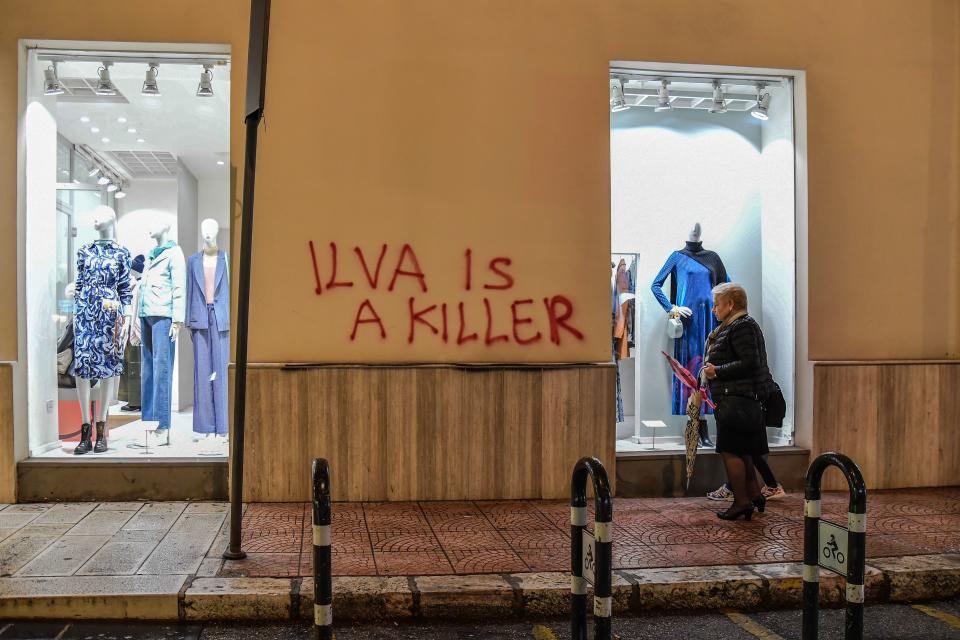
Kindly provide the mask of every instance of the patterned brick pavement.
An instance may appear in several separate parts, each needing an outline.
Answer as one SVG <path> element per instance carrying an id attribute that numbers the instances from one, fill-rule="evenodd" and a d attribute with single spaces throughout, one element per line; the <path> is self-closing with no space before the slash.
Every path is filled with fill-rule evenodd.
<path id="1" fill-rule="evenodd" d="M 375 503 L 335 503 L 333 521 L 333 570 L 335 575 L 436 575 L 568 570 L 569 566 L 569 505 L 562 501 Z M 802 495 L 796 494 L 769 504 L 765 514 L 755 514 L 752 521 L 729 523 L 718 520 L 714 512 L 728 506 L 702 498 L 672 499 L 616 499 L 614 506 L 614 564 L 617 569 L 802 561 Z M 868 503 L 867 557 L 960 553 L 960 488 L 870 492 Z M 249 557 L 244 561 L 225 561 L 220 576 L 291 576 L 312 574 L 311 518 L 308 504 L 251 504 L 244 513 L 243 546 Z M 826 493 L 823 500 L 825 519 L 846 523 L 847 493 Z"/>

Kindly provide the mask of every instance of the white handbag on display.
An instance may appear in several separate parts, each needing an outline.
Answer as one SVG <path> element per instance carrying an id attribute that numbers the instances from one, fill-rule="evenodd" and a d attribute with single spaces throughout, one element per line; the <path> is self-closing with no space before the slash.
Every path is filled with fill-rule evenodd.
<path id="1" fill-rule="evenodd" d="M 679 317 L 668 317 L 667 332 L 669 338 L 677 339 L 683 336 L 684 329 L 682 321 Z"/>

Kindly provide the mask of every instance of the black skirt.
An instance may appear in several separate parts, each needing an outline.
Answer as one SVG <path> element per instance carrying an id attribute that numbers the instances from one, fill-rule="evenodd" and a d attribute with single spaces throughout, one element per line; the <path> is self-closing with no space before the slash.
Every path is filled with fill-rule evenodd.
<path id="1" fill-rule="evenodd" d="M 715 413 L 717 425 L 716 452 L 721 453 L 728 453 L 740 455 L 760 456 L 769 453 L 761 403 L 757 400 L 738 396 L 719 396 L 715 398 L 717 406 Z"/>

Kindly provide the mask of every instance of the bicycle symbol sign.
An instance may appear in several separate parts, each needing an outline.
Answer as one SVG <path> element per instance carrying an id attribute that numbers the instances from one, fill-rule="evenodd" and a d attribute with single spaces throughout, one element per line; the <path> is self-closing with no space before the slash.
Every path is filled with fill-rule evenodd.
<path id="1" fill-rule="evenodd" d="M 819 533 L 818 537 L 820 554 L 818 558 L 819 566 L 844 576 L 847 574 L 847 564 L 848 542 L 847 529 L 836 524 L 820 519 L 819 524 Z"/>
<path id="2" fill-rule="evenodd" d="M 584 579 L 591 585 L 595 585 L 596 558 L 595 537 L 584 529 L 582 539 L 583 539 L 582 554 L 582 574 Z"/>

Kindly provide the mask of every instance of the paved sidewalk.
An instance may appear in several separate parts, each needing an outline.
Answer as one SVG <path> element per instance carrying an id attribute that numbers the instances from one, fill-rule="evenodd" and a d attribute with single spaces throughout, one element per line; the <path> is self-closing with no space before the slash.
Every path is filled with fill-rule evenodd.
<path id="1" fill-rule="evenodd" d="M 309 504 L 251 504 L 245 509 L 243 546 L 250 556 L 242 562 L 220 559 L 227 542 L 227 503 L 76 503 L 0 505 L 0 617 L 128 618 L 182 620 L 309 618 L 312 578 Z M 561 615 L 568 605 L 569 505 L 559 501 L 454 502 L 334 504 L 333 543 L 337 618 L 436 618 L 467 615 Z M 721 522 L 714 512 L 727 506 L 700 498 L 614 501 L 615 608 L 619 611 L 656 609 L 782 606 L 799 603 L 802 542 L 802 499 L 795 495 L 774 503 L 750 522 Z M 871 493 L 868 508 L 868 597 L 877 601 L 960 594 L 960 488 Z M 846 494 L 824 496 L 824 517 L 842 523 L 846 518 Z M 838 602 L 843 598 L 839 580 L 823 575 L 824 596 Z"/>
<path id="2" fill-rule="evenodd" d="M 335 503 L 333 511 L 333 575 L 373 576 L 507 573 L 569 570 L 569 504 L 562 501 L 374 503 Z M 614 507 L 614 568 L 619 569 L 795 562 L 802 561 L 803 497 L 797 494 L 770 503 L 764 514 L 755 513 L 752 521 L 723 522 L 714 514 L 730 505 L 701 498 L 669 499 L 616 499 Z M 880 557 L 960 552 L 960 488 L 911 491 L 872 492 L 869 497 L 867 557 Z M 219 576 L 312 576 L 311 506 L 304 504 L 252 504 L 245 513 L 243 547 L 249 555 L 246 561 L 225 563 Z M 846 493 L 824 493 L 824 518 L 846 525 L 848 500 Z"/>

